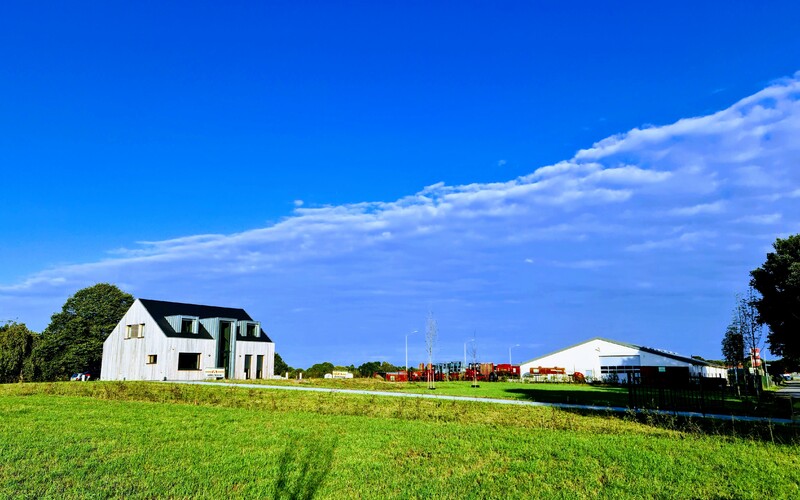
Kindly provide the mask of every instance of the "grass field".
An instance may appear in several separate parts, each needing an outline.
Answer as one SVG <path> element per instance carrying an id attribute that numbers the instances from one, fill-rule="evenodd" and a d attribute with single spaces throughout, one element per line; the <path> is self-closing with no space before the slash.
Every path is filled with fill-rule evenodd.
<path id="1" fill-rule="evenodd" d="M 355 389 L 376 391 L 477 397 L 519 400 L 552 403 L 561 403 L 607 407 L 620 407 L 625 408 L 629 406 L 628 388 L 621 386 L 617 386 L 559 383 L 484 382 L 480 382 L 479 387 L 472 387 L 471 381 L 437 382 L 435 391 L 428 389 L 427 383 L 418 383 L 388 382 L 374 378 L 356 378 L 350 379 L 259 380 L 233 381 L 225 382 L 234 382 L 339 389 Z M 741 398 L 727 397 L 723 409 L 716 408 L 712 413 L 744 415 L 779 418 L 789 418 L 792 414 L 786 401 L 776 400 L 772 392 L 765 394 L 759 402 L 752 398 Z M 680 410 L 697 411 L 695 407 L 680 408 Z"/>
<path id="2" fill-rule="evenodd" d="M 794 498 L 800 496 L 797 438 L 773 442 L 740 437 L 671 429 L 605 416 L 586 416 L 550 408 L 533 408 L 475 403 L 336 394 L 169 384 L 99 382 L 95 383 L 19 384 L 0 386 L 0 498 L 154 497 L 369 498 L 505 498 L 509 496 L 564 498 L 630 498 L 653 497 L 700 498 Z"/>
<path id="3" fill-rule="evenodd" d="M 341 389 L 348 389 L 442 395 L 463 396 L 531 401 L 625 407 L 628 401 L 627 390 L 623 387 L 594 386 L 585 384 L 551 384 L 541 383 L 537 384 L 513 382 L 481 382 L 478 387 L 473 387 L 471 382 L 458 381 L 448 382 L 436 382 L 434 391 L 428 388 L 427 383 L 413 382 L 388 382 L 374 378 L 356 378 L 352 379 L 305 379 L 301 381 L 295 380 L 250 380 L 237 382 L 271 385 L 281 385 Z"/>

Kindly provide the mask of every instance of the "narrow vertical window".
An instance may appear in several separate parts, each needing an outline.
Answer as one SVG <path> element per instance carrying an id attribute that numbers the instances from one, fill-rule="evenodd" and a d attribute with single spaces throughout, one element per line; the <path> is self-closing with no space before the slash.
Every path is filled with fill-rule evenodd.
<path id="1" fill-rule="evenodd" d="M 256 366 L 255 377 L 256 379 L 260 379 L 262 378 L 263 370 L 264 355 L 257 355 L 256 360 Z"/>
<path id="2" fill-rule="evenodd" d="M 253 323 L 248 323 L 247 326 L 246 331 L 246 335 L 249 337 L 256 337 L 257 335 L 257 325 Z"/>

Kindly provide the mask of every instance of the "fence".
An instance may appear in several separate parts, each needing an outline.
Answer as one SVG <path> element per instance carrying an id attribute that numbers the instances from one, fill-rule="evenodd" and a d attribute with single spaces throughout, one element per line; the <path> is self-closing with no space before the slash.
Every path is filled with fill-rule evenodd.
<path id="1" fill-rule="evenodd" d="M 761 391 L 752 395 L 741 395 L 736 392 L 736 388 L 714 384 L 714 379 L 691 379 L 691 383 L 675 387 L 667 385 L 649 385 L 634 382 L 627 384 L 630 408 L 696 412 L 704 414 L 727 414 L 780 418 L 793 418 L 794 413 L 791 400 L 779 397 L 768 391 Z"/>
<path id="2" fill-rule="evenodd" d="M 704 413 L 726 413 L 731 409 L 727 403 L 728 394 L 726 388 L 709 386 L 701 383 L 683 387 L 650 386 L 631 382 L 628 386 L 629 406 L 633 408 L 654 409 L 673 411 L 686 411 Z"/>

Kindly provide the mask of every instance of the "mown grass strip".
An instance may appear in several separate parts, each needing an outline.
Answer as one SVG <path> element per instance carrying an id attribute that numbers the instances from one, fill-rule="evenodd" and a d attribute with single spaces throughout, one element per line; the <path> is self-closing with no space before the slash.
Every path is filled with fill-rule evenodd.
<path id="1" fill-rule="evenodd" d="M 257 380 L 237 381 L 224 381 L 230 383 L 264 385 L 299 388 L 361 390 L 397 393 L 460 396 L 573 405 L 627 408 L 630 404 L 628 388 L 621 386 L 593 385 L 568 383 L 523 383 L 518 381 L 498 382 L 483 382 L 476 388 L 468 381 L 437 382 L 435 391 L 430 390 L 426 383 L 389 382 L 376 378 L 358 378 L 352 379 Z M 705 413 L 729 415 L 736 415 L 787 420 L 796 413 L 789 408 L 789 402 L 776 397 L 772 392 L 765 392 L 760 399 L 751 396 L 741 398 L 726 396 L 722 405 L 716 400 L 710 401 Z M 700 412 L 701 407 L 688 404 L 672 408 L 678 411 Z M 657 398 L 645 407 L 654 409 L 658 407 Z"/>

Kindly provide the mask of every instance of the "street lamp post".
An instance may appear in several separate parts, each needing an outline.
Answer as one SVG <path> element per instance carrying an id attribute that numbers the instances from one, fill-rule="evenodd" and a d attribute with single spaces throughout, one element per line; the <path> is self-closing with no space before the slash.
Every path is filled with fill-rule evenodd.
<path id="1" fill-rule="evenodd" d="M 512 348 L 515 347 L 519 347 L 520 345 L 521 344 L 516 344 L 509 347 L 509 364 L 512 365 L 513 365 L 512 358 Z"/>
<path id="2" fill-rule="evenodd" d="M 407 341 L 409 336 L 419 332 L 415 330 L 410 333 L 405 335 L 405 367 L 407 375 L 408 373 L 408 343 Z"/>

